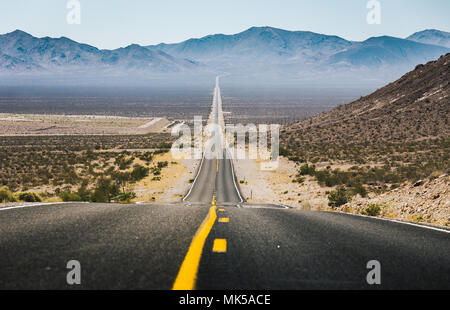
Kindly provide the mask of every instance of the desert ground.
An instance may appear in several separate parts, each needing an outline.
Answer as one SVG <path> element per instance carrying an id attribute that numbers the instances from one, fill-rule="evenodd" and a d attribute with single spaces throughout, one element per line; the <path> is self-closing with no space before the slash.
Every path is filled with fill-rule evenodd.
<path id="1" fill-rule="evenodd" d="M 99 135 L 108 135 L 141 134 L 163 132 L 167 132 L 171 126 L 177 125 L 178 121 L 170 121 L 166 118 L 161 117 L 153 118 L 144 118 L 117 116 L 89 115 L 58 115 L 36 114 L 18 114 L 0 113 L 0 135 Z"/>

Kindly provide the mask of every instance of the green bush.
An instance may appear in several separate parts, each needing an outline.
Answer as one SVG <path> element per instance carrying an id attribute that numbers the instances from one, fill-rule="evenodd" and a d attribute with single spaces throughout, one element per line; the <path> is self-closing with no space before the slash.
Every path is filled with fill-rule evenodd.
<path id="1" fill-rule="evenodd" d="M 140 160 L 145 161 L 148 165 L 153 159 L 153 153 L 149 152 L 146 152 L 140 156 L 139 157 Z"/>
<path id="2" fill-rule="evenodd" d="M 79 196 L 81 201 L 88 201 L 90 200 L 91 192 L 87 189 L 89 182 L 86 180 L 84 180 L 78 189 L 76 194 Z"/>
<path id="3" fill-rule="evenodd" d="M 166 161 L 162 162 L 158 162 L 157 165 L 158 169 L 162 169 L 163 168 L 168 167 L 168 162 Z"/>
<path id="4" fill-rule="evenodd" d="M 345 204 L 349 201 L 349 196 L 345 188 L 343 187 L 338 187 L 336 190 L 331 192 L 328 197 L 329 201 L 328 205 L 334 208 L 341 206 Z"/>
<path id="5" fill-rule="evenodd" d="M 81 201 L 82 199 L 79 194 L 72 192 L 68 191 L 64 191 L 64 192 L 60 194 L 60 198 L 65 202 L 74 201 Z"/>
<path id="6" fill-rule="evenodd" d="M 291 182 L 296 183 L 302 184 L 305 180 L 305 178 L 303 177 L 297 177 Z"/>
<path id="7" fill-rule="evenodd" d="M 290 152 L 285 148 L 280 145 L 279 148 L 279 155 L 281 156 L 288 157 L 290 154 Z"/>
<path id="8" fill-rule="evenodd" d="M 40 196 L 36 193 L 32 192 L 20 192 L 16 194 L 17 201 L 18 200 L 26 202 L 41 202 L 42 200 Z"/>
<path id="9" fill-rule="evenodd" d="M 306 175 L 314 176 L 316 172 L 315 169 L 316 168 L 315 165 L 308 166 L 310 165 L 306 164 L 305 164 L 300 167 L 300 171 L 299 174 L 303 176 Z"/>
<path id="10" fill-rule="evenodd" d="M 378 216 L 381 212 L 381 206 L 378 204 L 370 204 L 366 209 L 361 212 L 361 214 L 369 216 Z"/>
<path id="11" fill-rule="evenodd" d="M 95 202 L 99 203 L 110 202 L 113 197 L 117 196 L 118 192 L 118 190 L 114 184 L 113 185 L 111 179 L 100 179 L 93 193 L 90 198 L 91 202 Z"/>
<path id="12" fill-rule="evenodd" d="M 359 194 L 363 198 L 367 196 L 367 191 L 363 185 L 359 184 L 352 188 L 352 194 L 355 195 Z"/>
<path id="13" fill-rule="evenodd" d="M 149 171 L 150 169 L 141 165 L 137 164 L 136 164 L 133 169 L 131 173 L 131 178 L 136 182 L 141 180 L 149 175 Z"/>
<path id="14" fill-rule="evenodd" d="M 0 201 L 1 203 L 6 202 L 15 202 L 16 200 L 13 194 L 9 189 L 8 187 L 4 186 L 2 187 L 0 187 Z"/>
<path id="15" fill-rule="evenodd" d="M 117 196 L 112 199 L 117 200 L 121 203 L 130 203 L 131 199 L 137 198 L 136 197 L 136 193 L 132 192 L 122 192 Z"/>

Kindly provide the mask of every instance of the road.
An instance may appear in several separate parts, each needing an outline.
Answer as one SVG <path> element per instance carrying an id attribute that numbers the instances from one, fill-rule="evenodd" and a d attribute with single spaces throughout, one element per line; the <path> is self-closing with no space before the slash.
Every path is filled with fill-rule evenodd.
<path id="1" fill-rule="evenodd" d="M 0 289 L 295 289 L 450 289 L 450 236 L 449 231 L 372 218 L 337 213 L 300 211 L 276 205 L 251 205 L 242 200 L 234 174 L 232 160 L 218 157 L 203 158 L 193 185 L 182 201 L 174 205 L 129 205 L 72 203 L 0 209 Z M 71 260 L 78 260 L 81 265 L 81 284 L 71 286 L 66 283 L 66 263 Z M 211 122 L 221 128 L 223 123 L 220 89 L 217 81 L 214 95 Z M 367 262 L 377 260 L 381 265 L 381 285 L 367 284 Z M 216 155 L 227 150 L 217 148 Z"/>

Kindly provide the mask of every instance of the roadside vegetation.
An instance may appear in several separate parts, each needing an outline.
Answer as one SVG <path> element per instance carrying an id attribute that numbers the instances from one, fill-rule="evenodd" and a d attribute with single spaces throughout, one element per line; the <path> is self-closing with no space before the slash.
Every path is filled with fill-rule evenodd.
<path id="1" fill-rule="evenodd" d="M 169 152 L 171 137 L 163 134 L 136 136 L 90 136 L 0 137 L 0 202 L 13 202 L 17 201 L 34 202 L 50 200 L 75 201 L 108 202 L 114 201 L 126 203 L 135 198 L 136 194 L 129 190 L 131 185 L 149 176 L 160 178 L 162 169 L 168 166 L 168 162 L 154 162 L 155 155 Z"/>
<path id="2" fill-rule="evenodd" d="M 402 143 L 384 143 L 316 144 L 310 143 L 286 145 L 281 148 L 285 156 L 298 164 L 298 170 L 293 182 L 302 184 L 308 176 L 322 187 L 333 189 L 327 192 L 328 198 L 328 206 L 335 209 L 351 201 L 357 195 L 364 198 L 371 194 L 381 194 L 400 187 L 407 182 L 411 184 L 419 184 L 422 180 L 435 178 L 440 175 L 450 173 L 450 138 L 444 138 Z M 380 214 L 380 205 L 370 205 L 360 213 L 371 216 L 376 216 Z"/>

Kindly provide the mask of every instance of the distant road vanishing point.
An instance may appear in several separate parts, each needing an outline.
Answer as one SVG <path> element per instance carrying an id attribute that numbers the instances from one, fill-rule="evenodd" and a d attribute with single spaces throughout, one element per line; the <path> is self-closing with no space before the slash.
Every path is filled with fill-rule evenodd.
<path id="1" fill-rule="evenodd" d="M 450 230 L 388 220 L 331 212 L 302 211 L 274 204 L 260 205 L 245 202 L 239 191 L 232 160 L 224 156 L 213 159 L 202 159 L 195 179 L 189 191 L 180 204 L 113 204 L 61 203 L 0 208 L 0 289 L 216 289 L 288 289 L 292 290 L 315 289 L 450 289 Z M 211 112 L 214 123 L 220 125 L 223 119 L 220 86 L 217 78 Z M 67 280 L 67 263 L 73 259 L 81 263 L 81 285 L 68 285 Z M 371 282 L 373 261 L 379 262 L 379 284 Z"/>

